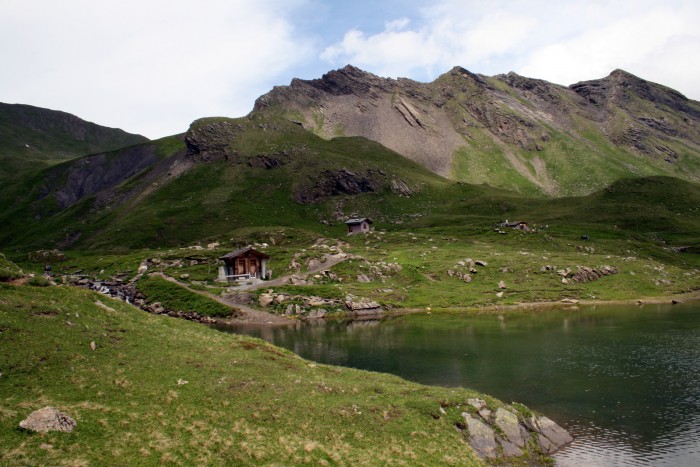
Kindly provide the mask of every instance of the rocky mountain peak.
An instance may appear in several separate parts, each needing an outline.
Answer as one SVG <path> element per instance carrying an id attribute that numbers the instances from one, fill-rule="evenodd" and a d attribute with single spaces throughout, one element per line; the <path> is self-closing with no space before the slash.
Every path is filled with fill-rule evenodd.
<path id="1" fill-rule="evenodd" d="M 294 79 L 289 86 L 278 86 L 257 100 L 254 113 L 271 111 L 326 139 L 342 136 L 361 136 L 379 143 L 442 176 L 464 181 L 498 183 L 494 179 L 494 164 L 502 164 L 518 178 L 501 181 L 508 187 L 526 186 L 547 194 L 575 194 L 588 192 L 606 179 L 611 181 L 609 155 L 613 146 L 638 157 L 634 174 L 668 170 L 661 162 L 678 162 L 682 144 L 667 139 L 681 136 L 695 147 L 700 139 L 697 122 L 700 118 L 700 105 L 669 88 L 649 82 L 623 70 L 615 70 L 604 78 L 579 82 L 568 87 L 518 75 L 515 71 L 487 78 L 457 65 L 428 84 L 404 78 L 384 78 L 348 65 L 312 80 Z M 587 174 L 585 183 L 575 172 L 574 156 L 553 144 L 556 135 L 567 140 L 573 137 L 578 157 L 595 158 L 601 169 Z M 587 125 L 596 128 L 601 138 L 590 138 L 577 131 Z M 561 167 L 565 167 L 566 177 L 562 178 Z"/>
<path id="2" fill-rule="evenodd" d="M 385 89 L 390 87 L 393 80 L 386 78 L 382 78 L 351 65 L 347 65 L 340 69 L 331 71 L 325 74 L 319 79 L 305 81 L 308 85 L 321 91 L 333 95 L 364 94 L 374 87 Z"/>

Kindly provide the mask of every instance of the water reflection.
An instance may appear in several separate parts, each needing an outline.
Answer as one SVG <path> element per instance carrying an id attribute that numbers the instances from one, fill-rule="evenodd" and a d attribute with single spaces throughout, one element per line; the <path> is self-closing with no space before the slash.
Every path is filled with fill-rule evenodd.
<path id="1" fill-rule="evenodd" d="M 428 384 L 471 387 L 508 401 L 517 400 L 540 410 L 570 429 L 578 438 L 571 446 L 557 455 L 557 463 L 565 465 L 700 465 L 700 310 L 697 305 L 670 306 L 571 308 L 566 310 L 474 316 L 445 314 L 409 315 L 370 321 L 303 324 L 289 328 L 252 328 L 235 330 L 260 337 L 316 361 L 396 374 L 405 378 Z"/>

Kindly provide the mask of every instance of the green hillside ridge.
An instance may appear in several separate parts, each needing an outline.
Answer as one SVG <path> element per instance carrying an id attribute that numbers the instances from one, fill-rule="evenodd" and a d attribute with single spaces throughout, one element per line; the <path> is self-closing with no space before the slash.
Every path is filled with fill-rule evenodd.
<path id="1" fill-rule="evenodd" d="M 325 141 L 284 118 L 255 114 L 243 119 L 205 119 L 195 122 L 184 138 L 174 137 L 61 164 L 28 177 L 19 177 L 14 184 L 0 190 L 0 219 L 5 227 L 0 235 L 0 245 L 27 250 L 54 246 L 76 248 L 134 248 L 175 246 L 219 236 L 241 227 L 272 226 L 298 227 L 325 235 L 337 236 L 332 228 L 353 215 L 370 216 L 380 228 L 398 229 L 457 224 L 469 228 L 488 229 L 499 219 L 525 218 L 530 222 L 559 222 L 613 226 L 643 234 L 661 231 L 661 240 L 697 242 L 698 213 L 692 209 L 699 185 L 669 178 L 646 178 L 640 190 L 622 182 L 613 185 L 617 198 L 594 193 L 588 197 L 551 199 L 531 197 L 484 185 L 470 185 L 446 180 L 376 143 L 357 137 L 340 137 Z M 673 205 L 663 202 L 669 193 L 679 193 Z M 641 220 L 639 213 L 653 213 L 656 219 Z"/>
<path id="2" fill-rule="evenodd" d="M 27 105 L 0 103 L 0 162 L 0 180 L 12 176 L 16 176 L 18 172 L 28 172 L 59 162 L 94 153 L 108 151 L 148 141 L 145 137 L 128 133 L 119 129 L 109 128 L 85 121 L 71 114 Z"/>
<path id="3" fill-rule="evenodd" d="M 259 465 L 271 463 L 298 464 L 381 464 L 401 462 L 425 465 L 481 465 L 464 438 L 462 412 L 477 413 L 467 400 L 476 396 L 486 401 L 491 411 L 503 406 L 502 402 L 467 389 L 422 386 L 388 375 L 312 363 L 261 340 L 223 333 L 186 321 L 147 314 L 131 306 L 88 291 L 67 287 L 35 288 L 0 284 L 1 367 L 0 388 L 0 461 L 4 464 L 128 464 L 153 465 L 162 463 Z M 34 433 L 18 429 L 16 425 L 32 411 L 48 405 L 55 406 L 78 421 L 74 433 Z M 532 415 L 523 405 L 513 404 L 509 409 L 524 417 Z M 537 453 L 530 460 L 543 461 Z"/>

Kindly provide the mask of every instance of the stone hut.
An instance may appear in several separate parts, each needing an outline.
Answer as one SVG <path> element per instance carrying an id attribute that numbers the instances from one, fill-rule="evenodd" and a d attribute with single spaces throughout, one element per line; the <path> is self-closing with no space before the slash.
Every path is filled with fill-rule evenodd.
<path id="1" fill-rule="evenodd" d="M 370 226 L 373 222 L 368 218 L 352 218 L 345 221 L 348 229 L 348 235 L 360 233 L 365 233 L 370 231 Z"/>
<path id="2" fill-rule="evenodd" d="M 234 282 L 239 280 L 260 279 L 269 279 L 270 273 L 268 265 L 269 256 L 249 246 L 244 248 L 234 251 L 220 257 L 222 263 L 219 267 L 218 278 L 218 282 Z"/>

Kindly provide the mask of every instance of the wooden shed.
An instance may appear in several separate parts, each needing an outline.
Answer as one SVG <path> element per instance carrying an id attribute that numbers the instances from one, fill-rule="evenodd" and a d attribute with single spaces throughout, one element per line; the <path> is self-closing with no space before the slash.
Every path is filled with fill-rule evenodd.
<path id="1" fill-rule="evenodd" d="M 231 282 L 239 280 L 257 279 L 267 279 L 269 275 L 268 264 L 269 256 L 249 246 L 244 248 L 231 252 L 218 258 L 223 262 L 219 267 L 218 282 Z"/>
<path id="2" fill-rule="evenodd" d="M 348 229 L 348 235 L 352 234 L 369 232 L 372 221 L 368 218 L 352 218 L 345 221 Z"/>

